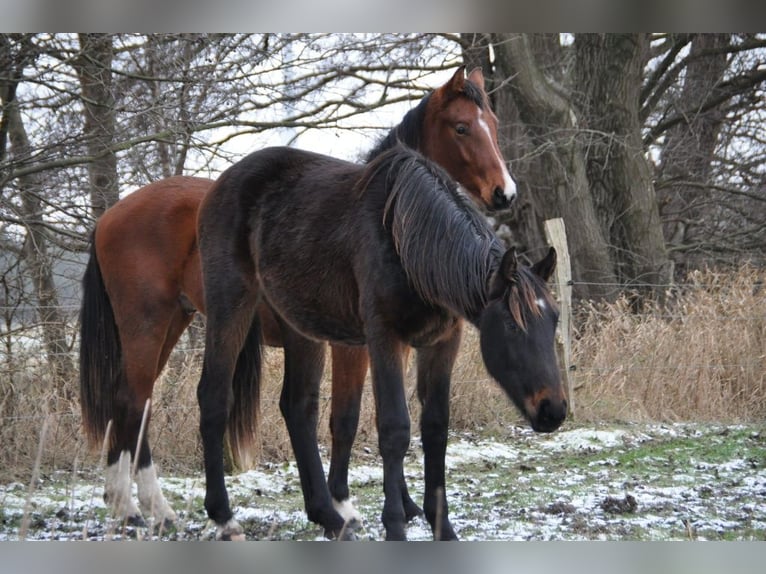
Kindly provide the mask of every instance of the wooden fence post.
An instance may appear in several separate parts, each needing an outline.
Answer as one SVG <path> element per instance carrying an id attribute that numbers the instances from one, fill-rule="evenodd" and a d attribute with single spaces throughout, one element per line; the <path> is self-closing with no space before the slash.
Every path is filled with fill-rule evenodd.
<path id="1" fill-rule="evenodd" d="M 563 218 L 556 218 L 544 221 L 545 232 L 548 243 L 555 248 L 557 253 L 556 278 L 556 291 L 559 299 L 560 313 L 559 327 L 557 340 L 559 344 L 560 355 L 563 360 L 564 375 L 568 398 L 569 409 L 571 416 L 575 416 L 574 377 L 571 356 L 572 294 L 572 283 L 571 266 Z"/>

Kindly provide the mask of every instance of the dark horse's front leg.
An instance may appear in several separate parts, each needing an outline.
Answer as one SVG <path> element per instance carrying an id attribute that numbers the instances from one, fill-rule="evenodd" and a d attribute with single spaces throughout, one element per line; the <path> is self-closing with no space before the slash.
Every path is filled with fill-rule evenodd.
<path id="1" fill-rule="evenodd" d="M 348 473 L 351 453 L 358 426 L 363 388 L 369 364 L 369 357 L 366 347 L 332 345 L 332 396 L 330 424 L 332 439 L 331 459 L 329 472 L 328 483 L 335 507 L 348 522 L 358 522 L 362 519 L 349 501 Z M 411 498 L 404 482 L 402 491 L 405 516 L 408 522 L 423 512 Z"/>
<path id="2" fill-rule="evenodd" d="M 405 490 L 403 463 L 410 440 L 410 421 L 404 392 L 402 358 L 404 346 L 396 337 L 385 334 L 368 335 L 368 347 L 372 366 L 373 386 L 375 396 L 379 442 L 379 449 L 383 460 L 384 474 L 384 506 L 382 514 L 382 521 L 386 531 L 386 540 L 405 540 L 406 516 L 403 503 Z"/>
<path id="3" fill-rule="evenodd" d="M 422 406 L 421 425 L 421 432 L 424 454 L 425 481 L 424 504 L 424 511 L 436 540 L 456 540 L 457 537 L 450 522 L 445 487 L 445 463 L 449 418 L 449 403 L 451 372 L 458 352 L 461 336 L 461 326 L 458 322 L 450 335 L 432 347 L 419 349 L 417 355 L 417 384 L 418 396 Z"/>

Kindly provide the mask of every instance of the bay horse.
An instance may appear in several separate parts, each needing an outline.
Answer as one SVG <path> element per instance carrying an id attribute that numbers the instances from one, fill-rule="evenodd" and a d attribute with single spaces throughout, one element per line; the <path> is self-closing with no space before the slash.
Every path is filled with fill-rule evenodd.
<path id="1" fill-rule="evenodd" d="M 463 318 L 479 328 L 481 352 L 486 368 L 537 432 L 553 432 L 566 418 L 566 403 L 553 346 L 558 311 L 546 283 L 555 266 L 555 250 L 529 269 L 518 264 L 514 248 L 506 251 L 484 218 L 468 201 L 448 173 L 413 149 L 396 144 L 365 166 L 294 148 L 269 148 L 250 154 L 225 171 L 204 198 L 198 216 L 198 233 L 207 317 L 204 358 L 198 393 L 206 483 L 205 508 L 221 539 L 242 539 L 244 531 L 233 517 L 224 481 L 223 436 L 242 385 L 257 395 L 260 382 L 260 303 L 268 303 L 281 330 L 284 349 L 284 376 L 280 405 L 296 458 L 308 517 L 336 536 L 345 533 L 344 520 L 333 507 L 316 443 L 319 385 L 323 369 L 325 340 L 338 345 L 367 346 L 372 374 L 380 452 L 384 469 L 384 502 L 382 518 L 387 540 L 405 540 L 403 460 L 410 441 L 410 424 L 404 389 L 402 354 L 408 346 L 417 349 L 417 394 L 422 405 L 421 432 L 425 471 L 424 512 L 436 539 L 455 539 L 445 492 L 445 459 L 449 413 L 450 374 L 458 351 Z"/>
<path id="2" fill-rule="evenodd" d="M 102 444 L 109 420 L 113 421 L 108 450 L 104 497 L 113 515 L 136 525 L 144 524 L 143 514 L 168 523 L 177 517 L 161 492 L 149 445 L 148 433 L 144 433 L 138 452 L 136 479 L 139 506 L 131 498 L 131 484 L 144 406 L 171 352 L 196 312 L 205 313 L 196 231 L 197 211 L 204 195 L 214 182 L 207 179 L 177 176 L 152 183 L 126 196 L 102 215 L 93 233 L 90 255 L 83 281 L 83 300 L 80 315 L 80 394 L 84 432 L 93 446 Z M 491 210 L 506 208 L 517 191 L 497 145 L 497 120 L 491 109 L 480 68 L 466 75 L 461 66 L 446 83 L 424 97 L 368 155 L 368 162 L 399 141 L 441 164 L 466 194 Z M 340 512 L 348 519 L 357 516 L 349 499 L 347 472 L 358 421 L 362 388 L 369 362 L 365 348 L 331 345 L 332 369 L 330 491 Z M 238 427 L 232 418 L 233 454 L 236 460 L 246 460 L 253 429 Z M 281 347 L 281 334 L 266 305 L 260 308 L 264 343 Z M 409 519 L 421 511 L 404 490 L 404 503 Z M 255 408 L 246 392 L 237 399 L 235 411 Z"/>

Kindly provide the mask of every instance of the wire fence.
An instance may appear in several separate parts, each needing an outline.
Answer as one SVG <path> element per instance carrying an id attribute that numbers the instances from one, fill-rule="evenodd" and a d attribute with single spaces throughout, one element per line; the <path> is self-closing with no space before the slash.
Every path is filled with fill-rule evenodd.
<path id="1" fill-rule="evenodd" d="M 762 288 L 765 269 L 748 268 L 729 274 L 701 274 L 686 283 L 668 285 L 675 296 L 635 309 L 628 294 L 606 303 L 578 302 L 572 307 L 571 354 L 569 365 L 561 364 L 561 372 L 571 377 L 569 391 L 577 404 L 572 424 L 587 424 L 594 421 L 694 421 L 749 422 L 766 420 L 766 292 Z M 50 341 L 34 305 L 27 305 L 22 322 L 14 313 L 20 306 L 0 306 L 0 459 L 4 479 L 28 474 L 39 447 L 40 428 L 47 424 L 44 467 L 55 470 L 85 457 L 84 436 L 80 427 L 78 305 L 68 304 L 55 308 L 64 317 L 62 341 Z M 156 459 L 169 468 L 181 471 L 198 471 L 200 452 L 196 391 L 204 348 L 204 319 L 199 317 L 181 337 L 155 387 L 152 400 L 152 449 Z M 467 327 L 453 376 L 450 427 L 456 430 L 502 429 L 508 424 L 524 423 L 483 367 L 476 330 Z M 291 451 L 277 403 L 282 379 L 281 350 L 268 348 L 265 356 L 261 424 L 261 454 L 269 460 L 290 460 Z M 376 448 L 374 402 L 368 389 L 364 396 L 357 448 Z M 328 445 L 331 400 L 330 365 L 328 359 L 320 393 L 319 440 Z M 413 421 L 418 412 L 413 356 L 405 383 Z M 64 377 L 53 368 L 54 359 L 66 359 L 71 369 Z M 552 286 L 559 296 L 576 282 L 558 282 Z"/>

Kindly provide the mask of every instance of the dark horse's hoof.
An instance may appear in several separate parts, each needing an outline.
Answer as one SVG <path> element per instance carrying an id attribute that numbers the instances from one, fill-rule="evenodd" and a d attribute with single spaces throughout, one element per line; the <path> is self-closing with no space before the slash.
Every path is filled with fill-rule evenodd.
<path id="1" fill-rule="evenodd" d="M 328 540 L 351 541 L 355 541 L 358 539 L 355 532 L 361 527 L 361 522 L 355 519 L 351 519 L 345 523 L 343 527 L 339 531 L 330 529 L 325 529 L 324 535 Z"/>
<path id="2" fill-rule="evenodd" d="M 125 520 L 125 524 L 132 527 L 141 528 L 145 528 L 147 525 L 144 519 L 140 514 L 137 514 L 132 516 L 128 516 Z"/>
<path id="3" fill-rule="evenodd" d="M 423 515 L 423 511 L 412 499 L 407 498 L 403 502 L 405 517 L 406 522 L 410 522 L 416 517 Z"/>

